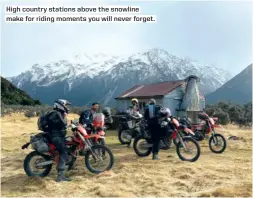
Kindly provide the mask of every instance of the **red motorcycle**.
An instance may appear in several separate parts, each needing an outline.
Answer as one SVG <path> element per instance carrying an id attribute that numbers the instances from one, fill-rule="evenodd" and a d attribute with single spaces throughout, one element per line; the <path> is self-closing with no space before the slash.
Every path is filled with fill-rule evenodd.
<path id="1" fill-rule="evenodd" d="M 212 152 L 217 153 L 222 153 L 225 151 L 226 147 L 226 140 L 224 136 L 218 133 L 216 133 L 215 129 L 218 128 L 219 128 L 223 129 L 221 125 L 218 124 L 218 118 L 216 117 L 210 117 L 205 113 L 200 113 L 197 117 L 201 120 L 200 124 L 191 124 L 191 122 L 186 117 L 185 119 L 187 123 L 187 127 L 191 128 L 192 131 L 194 131 L 195 135 L 192 137 L 198 141 L 201 141 L 210 136 L 209 141 L 209 147 Z"/>
<path id="2" fill-rule="evenodd" d="M 160 125 L 162 125 L 166 126 L 166 123 L 171 125 L 173 129 L 173 134 L 172 132 L 171 139 L 173 140 L 178 139 L 178 143 L 176 145 L 176 151 L 179 158 L 184 161 L 188 161 L 193 162 L 197 160 L 199 158 L 200 154 L 200 147 L 197 141 L 193 139 L 189 134 L 194 135 L 194 133 L 189 129 L 185 126 L 180 124 L 176 118 L 172 117 L 170 117 L 169 122 L 165 122 Z M 147 156 L 151 154 L 153 145 L 151 140 L 151 136 L 146 130 L 143 135 L 136 137 L 134 141 L 134 149 L 136 154 L 141 157 Z M 190 136 L 184 136 L 182 135 L 182 131 L 183 131 Z M 187 154 L 192 154 L 193 156 L 188 157 Z M 186 155 L 182 155 L 185 150 Z M 165 142 L 170 140 L 167 139 Z M 196 152 L 193 151 L 196 150 Z"/>
<path id="3" fill-rule="evenodd" d="M 99 143 L 103 145 L 105 145 L 105 138 L 106 132 L 105 121 L 105 117 L 103 113 L 96 113 L 94 116 L 92 125 L 91 127 L 87 127 L 85 128 L 87 132 L 89 135 L 93 134 L 97 134 L 102 137 L 104 138 L 100 138 L 98 142 Z"/>
<path id="4" fill-rule="evenodd" d="M 68 170 L 73 166 L 78 156 L 84 155 L 85 163 L 86 166 L 89 171 L 96 174 L 112 169 L 114 162 L 114 157 L 110 149 L 104 145 L 98 144 L 93 144 L 93 142 L 99 143 L 98 142 L 102 137 L 97 134 L 91 135 L 87 134 L 86 130 L 80 125 L 71 121 L 70 127 L 74 135 L 66 137 L 65 143 L 68 149 L 68 157 L 66 165 L 69 166 Z M 54 163 L 58 164 L 59 158 L 59 154 L 56 150 L 54 145 L 48 141 L 47 133 L 39 133 L 38 135 L 32 136 L 30 142 L 22 146 L 22 149 L 29 148 L 27 147 L 31 144 L 34 150 L 25 157 L 24 164 L 24 169 L 25 173 L 29 176 L 38 176 L 43 177 L 47 176 L 50 172 Z M 105 165 L 101 169 L 100 165 Z"/>

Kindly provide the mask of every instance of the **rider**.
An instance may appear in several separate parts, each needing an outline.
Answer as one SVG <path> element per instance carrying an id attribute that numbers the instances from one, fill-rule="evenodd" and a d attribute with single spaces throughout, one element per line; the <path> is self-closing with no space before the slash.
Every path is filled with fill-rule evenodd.
<path id="1" fill-rule="evenodd" d="M 148 126 L 148 130 L 149 130 L 151 134 L 151 138 L 153 146 L 152 150 L 153 156 L 153 160 L 158 160 L 159 144 L 162 134 L 162 130 L 160 125 L 159 122 L 159 112 L 162 107 L 160 105 L 156 105 L 156 103 L 155 99 L 151 99 L 145 109 L 144 113 L 144 117 L 147 121 Z"/>
<path id="2" fill-rule="evenodd" d="M 66 181 L 71 181 L 71 179 L 64 176 L 65 165 L 68 157 L 67 148 L 65 144 L 65 140 L 67 125 L 67 120 L 66 118 L 69 112 L 68 105 L 71 105 L 67 100 L 59 99 L 55 101 L 53 110 L 48 116 L 48 121 L 49 131 L 51 142 L 55 145 L 56 149 L 59 153 L 59 161 L 57 169 L 58 171 L 58 176 L 56 180 L 57 182 Z"/>
<path id="3" fill-rule="evenodd" d="M 138 103 L 138 99 L 137 98 L 133 98 L 131 101 L 132 104 L 127 111 L 127 113 L 131 116 L 138 118 L 142 118 L 142 116 L 139 111 Z M 131 139 L 129 143 L 128 141 L 128 147 L 130 147 L 132 141 Z M 133 121 L 132 119 L 132 123 L 134 126 L 136 121 L 134 119 Z"/>
<path id="4" fill-rule="evenodd" d="M 133 98 L 131 101 L 132 104 L 127 111 L 129 114 L 134 115 L 135 113 L 139 113 L 138 100 L 137 98 Z"/>
<path id="5" fill-rule="evenodd" d="M 93 120 L 94 114 L 98 111 L 99 107 L 99 104 L 97 103 L 93 103 L 91 107 L 91 108 L 84 110 L 81 114 L 79 119 L 79 123 L 85 126 L 93 128 Z"/>

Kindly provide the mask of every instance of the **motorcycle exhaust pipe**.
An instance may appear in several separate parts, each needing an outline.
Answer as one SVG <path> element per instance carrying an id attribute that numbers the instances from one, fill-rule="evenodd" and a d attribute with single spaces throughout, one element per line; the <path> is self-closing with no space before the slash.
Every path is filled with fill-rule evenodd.
<path id="1" fill-rule="evenodd" d="M 51 160 L 43 162 L 37 164 L 37 166 L 44 166 L 48 165 L 53 164 L 53 161 Z"/>

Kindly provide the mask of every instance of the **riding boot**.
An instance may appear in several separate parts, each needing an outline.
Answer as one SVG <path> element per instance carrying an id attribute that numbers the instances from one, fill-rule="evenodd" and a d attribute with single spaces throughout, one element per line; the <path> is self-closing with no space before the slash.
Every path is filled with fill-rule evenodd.
<path id="1" fill-rule="evenodd" d="M 160 159 L 158 157 L 158 153 L 153 153 L 153 158 L 151 159 L 156 160 Z"/>
<path id="2" fill-rule="evenodd" d="M 64 176 L 64 171 L 59 171 L 58 174 L 56 181 L 56 182 L 67 181 L 71 181 L 73 180 Z"/>

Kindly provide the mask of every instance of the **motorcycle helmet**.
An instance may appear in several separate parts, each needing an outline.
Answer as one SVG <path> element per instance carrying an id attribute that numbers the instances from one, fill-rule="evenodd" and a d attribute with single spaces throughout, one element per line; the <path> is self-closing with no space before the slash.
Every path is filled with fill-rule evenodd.
<path id="1" fill-rule="evenodd" d="M 159 115 L 162 117 L 170 117 L 171 116 L 171 112 L 169 108 L 163 108 L 165 107 L 161 108 L 160 112 L 159 110 Z"/>
<path id="2" fill-rule="evenodd" d="M 138 99 L 137 98 L 133 98 L 131 101 L 132 103 L 135 102 L 138 104 Z"/>
<path id="3" fill-rule="evenodd" d="M 156 100 L 154 99 L 150 99 L 149 104 L 156 104 Z"/>
<path id="4" fill-rule="evenodd" d="M 54 104 L 54 109 L 57 110 L 61 111 L 65 113 L 69 113 L 69 108 L 67 106 L 72 104 L 66 100 L 62 99 L 59 99 L 55 101 Z"/>

